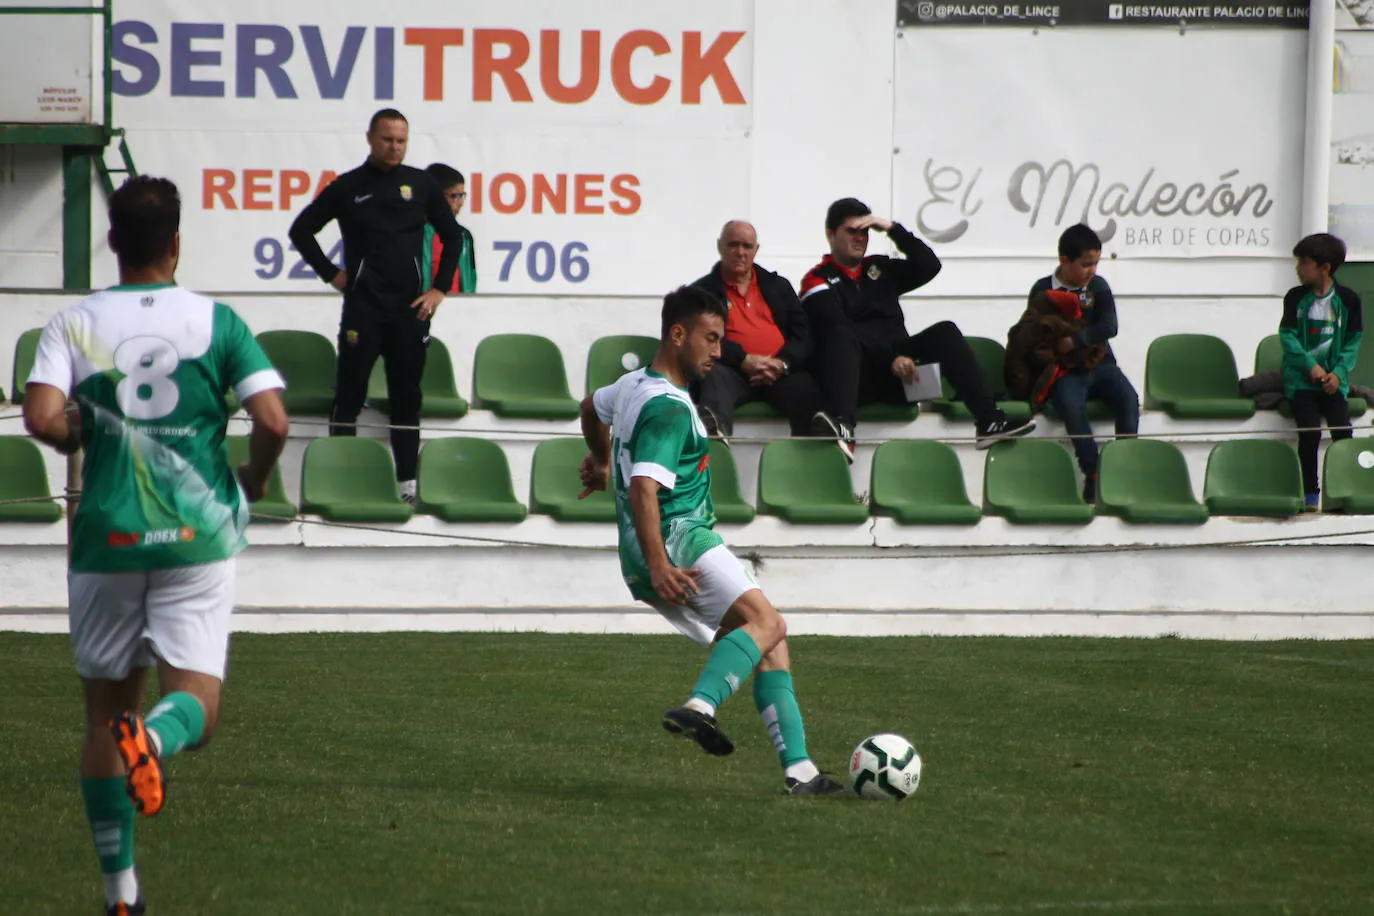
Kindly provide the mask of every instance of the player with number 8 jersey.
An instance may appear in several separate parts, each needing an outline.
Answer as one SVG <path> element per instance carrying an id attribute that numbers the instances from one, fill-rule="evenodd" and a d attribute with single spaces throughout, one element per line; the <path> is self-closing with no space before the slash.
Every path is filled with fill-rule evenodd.
<path id="1" fill-rule="evenodd" d="M 146 911 L 134 862 L 134 812 L 153 817 L 163 809 L 167 793 L 166 766 L 175 755 L 205 747 L 217 729 L 234 599 L 235 555 L 243 548 L 249 501 L 262 498 L 290 427 L 279 393 L 284 384 L 243 321 L 229 307 L 176 286 L 174 276 L 180 253 L 180 195 L 172 181 L 135 175 L 111 195 L 109 243 L 118 263 L 120 283 L 60 312 L 44 329 L 22 403 L 26 429 L 65 456 L 84 449 L 82 497 L 74 520 L 68 577 L 69 631 L 77 673 L 83 681 L 86 727 L 80 755 L 81 789 L 104 884 L 107 916 L 139 916 Z M 230 390 L 251 418 L 248 461 L 231 471 L 224 451 Z M 145 718 L 141 713 L 150 668 L 156 664 L 161 698 Z"/>
<path id="2" fill-rule="evenodd" d="M 240 400 L 285 385 L 242 319 L 231 308 L 171 284 L 114 287 L 95 294 L 55 317 L 43 331 L 29 383 L 47 384 L 65 391 L 78 405 L 84 437 L 83 494 L 73 525 L 71 569 L 104 572 L 162 568 L 224 560 L 241 551 L 249 510 L 223 452 L 228 411 L 223 394 L 231 389 Z"/>

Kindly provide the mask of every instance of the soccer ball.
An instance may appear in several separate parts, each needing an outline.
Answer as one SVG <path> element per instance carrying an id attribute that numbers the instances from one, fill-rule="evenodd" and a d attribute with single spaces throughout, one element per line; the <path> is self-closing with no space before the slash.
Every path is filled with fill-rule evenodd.
<path id="1" fill-rule="evenodd" d="M 922 760 L 913 745 L 905 738 L 897 734 L 885 733 L 868 737 L 856 747 L 850 759 L 849 768 L 850 785 L 857 794 L 867 799 L 900 801 L 914 793 L 919 785 L 922 768 Z"/>

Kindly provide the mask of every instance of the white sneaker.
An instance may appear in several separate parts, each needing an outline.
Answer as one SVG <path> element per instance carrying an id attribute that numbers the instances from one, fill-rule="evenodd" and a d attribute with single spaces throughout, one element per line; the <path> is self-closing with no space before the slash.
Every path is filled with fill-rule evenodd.
<path id="1" fill-rule="evenodd" d="M 415 505 L 417 501 L 417 481 L 413 479 L 398 482 L 399 495 L 401 500 L 411 505 Z"/>

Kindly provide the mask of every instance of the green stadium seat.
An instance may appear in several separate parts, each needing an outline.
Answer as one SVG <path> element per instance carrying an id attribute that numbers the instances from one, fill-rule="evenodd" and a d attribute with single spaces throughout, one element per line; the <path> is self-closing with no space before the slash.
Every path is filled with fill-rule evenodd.
<path id="1" fill-rule="evenodd" d="M 5 470 L 0 476 L 0 501 L 47 498 L 52 496 L 46 466 L 40 449 L 33 441 L 23 436 L 0 436 L 0 466 Z M 0 523 L 53 523 L 62 519 L 65 505 L 62 500 L 46 499 L 40 502 L 15 503 L 0 506 Z"/>
<path id="2" fill-rule="evenodd" d="M 526 517 L 526 507 L 515 498 L 507 456 L 496 443 L 482 438 L 451 437 L 427 441 L 420 453 L 418 487 L 418 511 L 435 516 L 447 522 L 520 522 Z"/>
<path id="3" fill-rule="evenodd" d="M 1252 399 L 1239 396 L 1236 362 L 1228 345 L 1221 338 L 1199 334 L 1174 334 L 1152 340 L 1147 355 L 1145 394 L 1146 409 L 1163 410 L 1176 419 L 1247 419 L 1255 414 L 1255 405 Z"/>
<path id="4" fill-rule="evenodd" d="M 593 492 L 585 499 L 577 499 L 583 488 L 577 470 L 588 452 L 586 444 L 581 438 L 559 437 L 544 440 L 536 447 L 532 462 L 530 512 L 552 516 L 559 521 L 578 522 L 614 522 L 616 518 L 614 495 L 611 489 Z"/>
<path id="5" fill-rule="evenodd" d="M 717 520 L 723 523 L 747 523 L 755 519 L 756 509 L 742 498 L 736 464 L 731 449 L 718 440 L 712 440 L 709 445 L 710 467 L 712 478 L 711 494 Z"/>
<path id="6" fill-rule="evenodd" d="M 1295 448 L 1287 442 L 1268 439 L 1222 441 L 1212 449 L 1208 459 L 1204 492 L 1205 502 L 1212 515 L 1287 517 L 1297 514 L 1303 505 L 1303 489 L 1299 460 Z"/>
<path id="7" fill-rule="evenodd" d="M 868 519 L 869 509 L 855 497 L 847 463 L 838 448 L 831 442 L 796 439 L 775 439 L 764 448 L 760 464 L 758 482 L 760 512 L 778 516 L 793 524 L 858 524 Z"/>
<path id="8" fill-rule="evenodd" d="M 26 381 L 32 370 L 42 329 L 35 328 L 24 331 L 17 340 L 15 347 L 12 380 L 12 403 L 22 405 Z"/>
<path id="9" fill-rule="evenodd" d="M 734 417 L 736 421 L 748 419 L 753 420 L 785 420 L 784 416 L 765 401 L 755 400 L 738 406 L 735 411 Z"/>
<path id="10" fill-rule="evenodd" d="M 1331 443 L 1326 449 L 1323 462 L 1322 507 L 1324 512 L 1364 515 L 1374 515 L 1374 438 L 1351 438 Z"/>
<path id="11" fill-rule="evenodd" d="M 1270 371 L 1280 371 L 1282 364 L 1282 345 L 1278 334 L 1272 334 L 1262 338 L 1256 348 L 1254 366 L 1254 374 Z"/>
<path id="12" fill-rule="evenodd" d="M 414 508 L 400 499 L 390 450 L 378 440 L 354 437 L 315 438 L 307 447 L 303 459 L 301 485 L 301 511 L 333 521 L 360 523 L 409 521 Z"/>
<path id="13" fill-rule="evenodd" d="M 660 341 L 649 336 L 619 335 L 603 337 L 593 342 L 588 353 L 586 376 L 586 391 L 588 395 L 601 388 L 613 383 L 624 374 L 651 365 Z"/>
<path id="14" fill-rule="evenodd" d="M 1176 445 L 1162 440 L 1120 439 L 1108 443 L 1101 451 L 1097 500 L 1097 512 L 1114 516 L 1134 524 L 1200 524 L 1208 519 L 1208 509 L 1195 498 L 1185 458 Z"/>
<path id="15" fill-rule="evenodd" d="M 334 346 L 325 336 L 313 332 L 293 330 L 277 330 L 258 333 L 257 339 L 271 362 L 285 380 L 286 388 L 282 395 L 284 405 L 289 415 L 329 415 L 333 404 L 336 379 L 336 356 Z"/>
<path id="16" fill-rule="evenodd" d="M 857 420 L 866 423 L 883 422 L 904 423 L 916 420 L 920 412 L 920 404 L 877 402 L 859 405 Z"/>
<path id="17" fill-rule="evenodd" d="M 541 419 L 576 419 L 580 414 L 580 404 L 570 394 L 562 355 L 555 342 L 541 336 L 522 334 L 500 334 L 484 338 L 477 347 L 474 366 L 474 406 L 492 411 L 502 417 Z"/>
<path id="18" fill-rule="evenodd" d="M 1010 418 L 1029 418 L 1032 413 L 1031 405 L 1025 401 L 1010 400 L 1005 385 L 1004 375 L 1005 347 L 998 341 L 981 337 L 966 337 L 968 342 L 983 373 L 998 407 Z M 943 397 L 927 403 L 927 408 L 933 412 L 944 415 L 951 420 L 966 422 L 973 421 L 973 414 L 958 396 L 949 380 L 942 374 Z"/>
<path id="19" fill-rule="evenodd" d="M 431 337 L 427 349 L 425 364 L 421 380 L 422 399 L 421 416 L 427 418 L 457 419 L 465 416 L 469 408 L 468 402 L 460 396 L 457 390 L 451 355 L 445 344 L 436 337 Z M 369 381 L 367 396 L 368 405 L 389 416 L 391 411 L 385 376 L 384 360 L 379 358 L 374 365 Z"/>
<path id="20" fill-rule="evenodd" d="M 963 525 L 976 524 L 981 518 L 981 510 L 969 501 L 960 463 L 953 449 L 944 443 L 932 440 L 897 439 L 882 444 L 874 454 L 871 480 L 872 514 L 895 518 L 901 524 L 915 525 L 922 524 Z"/>
<path id="21" fill-rule="evenodd" d="M 1374 390 L 1374 330 L 1364 332 L 1355 366 L 1348 380 L 1350 385 Z M 1369 402 L 1364 398 L 1347 396 L 1351 418 L 1362 416 L 1369 408 Z"/>
<path id="22" fill-rule="evenodd" d="M 252 521 L 267 524 L 283 524 L 297 516 L 297 507 L 288 499 L 283 482 L 280 464 L 276 464 L 271 472 L 265 498 L 248 506 L 253 516 Z M 241 464 L 249 460 L 250 449 L 248 436 L 227 436 L 225 440 L 226 458 L 231 469 L 235 469 Z M 259 515 L 273 517 L 260 519 Z"/>
<path id="23" fill-rule="evenodd" d="M 1001 516 L 1017 524 L 1087 524 L 1094 516 L 1093 507 L 1085 503 L 1080 494 L 1077 475 L 1070 452 L 1057 442 L 1043 439 L 1019 439 L 997 444 L 987 451 L 985 462 L 983 511 L 985 515 Z"/>
<path id="24" fill-rule="evenodd" d="M 860 405 L 858 412 L 858 421 L 867 423 L 886 422 L 912 422 L 919 416 L 920 409 L 918 404 L 898 404 L 878 402 Z M 735 420 L 786 420 L 784 416 L 765 401 L 755 400 L 736 407 Z"/>
<path id="25" fill-rule="evenodd" d="M 1282 363 L 1282 347 L 1278 334 L 1265 336 L 1256 347 L 1254 374 L 1269 371 L 1281 371 Z M 1351 396 L 1347 398 L 1351 418 L 1362 416 L 1368 410 L 1368 402 L 1363 398 Z M 1357 361 L 1356 369 L 1350 380 L 1352 385 L 1361 383 L 1358 379 L 1362 360 L 1366 354 L 1374 360 L 1374 348 L 1367 354 L 1362 341 L 1360 357 Z M 1285 418 L 1292 418 L 1292 404 L 1285 398 L 1276 409 Z M 1374 367 L 1363 384 L 1374 389 Z"/>

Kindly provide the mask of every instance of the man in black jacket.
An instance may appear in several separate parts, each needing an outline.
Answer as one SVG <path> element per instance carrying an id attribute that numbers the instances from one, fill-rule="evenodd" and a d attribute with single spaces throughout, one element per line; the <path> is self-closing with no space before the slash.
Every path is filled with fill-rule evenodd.
<path id="1" fill-rule="evenodd" d="M 421 382 L 432 317 L 450 289 L 461 249 L 460 230 L 439 186 L 423 171 L 402 165 L 408 139 L 408 122 L 398 110 L 385 108 L 373 115 L 366 135 L 371 151 L 364 165 L 338 176 L 295 219 L 288 233 L 294 245 L 322 280 L 345 294 L 339 335 L 336 394 L 331 414 L 330 435 L 354 435 L 373 366 L 379 354 L 384 360 L 392 425 L 418 427 L 421 404 Z M 419 429 L 392 429 L 391 439 L 401 497 L 410 503 L 415 501 L 419 443 Z M 314 237 L 329 221 L 339 220 L 346 264 L 342 269 L 330 262 Z M 432 287 L 424 271 L 427 223 L 433 226 L 444 247 Z"/>
<path id="2" fill-rule="evenodd" d="M 914 335 L 908 335 L 899 296 L 931 281 L 942 267 L 934 251 L 899 224 L 872 215 L 870 208 L 855 198 L 847 198 L 831 203 L 826 216 L 826 232 L 831 252 L 803 278 L 801 297 L 817 342 L 816 364 L 827 414 L 818 415 L 812 434 L 834 436 L 849 460 L 853 461 L 857 408 L 862 403 L 878 401 L 906 403 L 902 382 L 918 380 L 920 364 L 939 363 L 942 372 L 975 416 L 978 448 L 983 449 L 1004 438 L 1023 435 L 1034 429 L 1034 420 L 1010 420 L 998 409 L 977 360 L 959 328 L 950 321 L 939 322 Z M 888 234 L 905 259 L 866 254 L 871 228 Z"/>
<path id="3" fill-rule="evenodd" d="M 699 384 L 697 397 L 702 420 L 711 435 L 728 437 L 732 433 L 734 409 L 753 399 L 763 399 L 788 418 L 793 435 L 808 435 L 821 397 L 816 380 L 802 368 L 810 353 L 810 333 L 806 317 L 790 281 L 753 263 L 759 247 L 755 229 L 749 222 L 735 219 L 725 224 L 717 243 L 720 259 L 709 273 L 692 284 L 730 303 L 721 358 Z"/>

